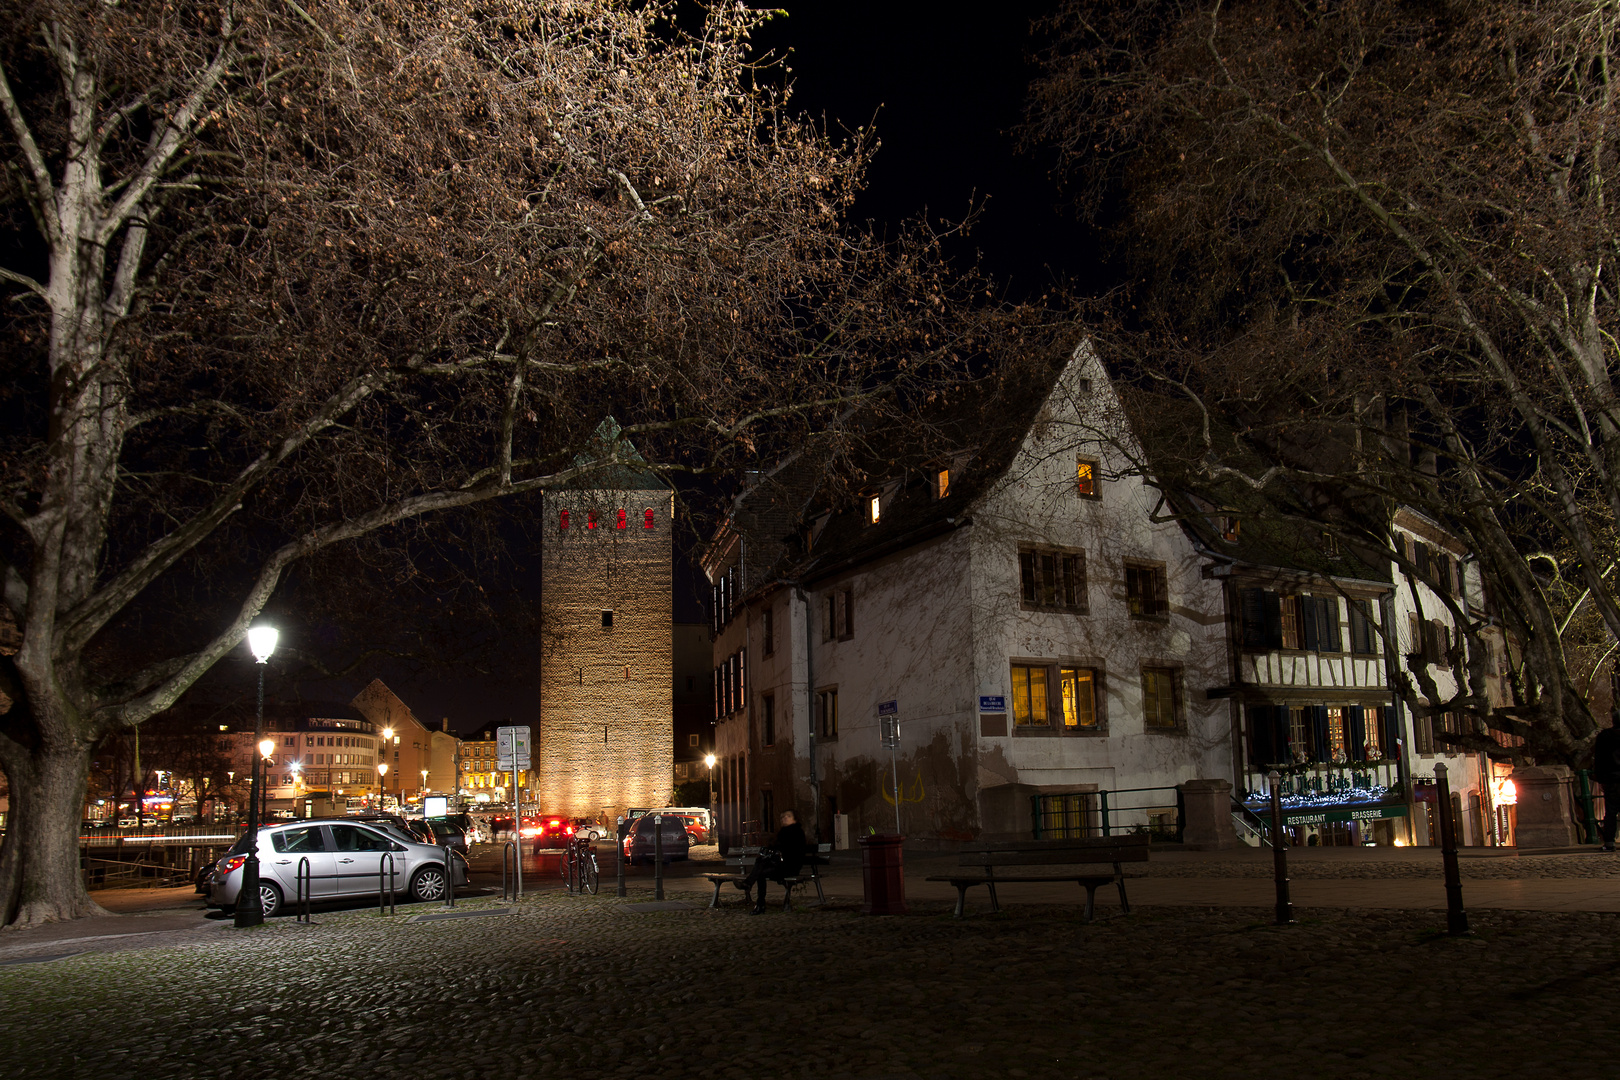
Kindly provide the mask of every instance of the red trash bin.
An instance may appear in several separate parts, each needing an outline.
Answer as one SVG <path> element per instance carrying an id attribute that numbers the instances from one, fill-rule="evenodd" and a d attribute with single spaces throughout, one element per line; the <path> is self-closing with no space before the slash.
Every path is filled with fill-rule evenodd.
<path id="1" fill-rule="evenodd" d="M 906 915 L 904 879 L 903 836 L 888 834 L 877 834 L 857 838 L 862 850 L 863 901 L 862 913 L 868 915 Z"/>

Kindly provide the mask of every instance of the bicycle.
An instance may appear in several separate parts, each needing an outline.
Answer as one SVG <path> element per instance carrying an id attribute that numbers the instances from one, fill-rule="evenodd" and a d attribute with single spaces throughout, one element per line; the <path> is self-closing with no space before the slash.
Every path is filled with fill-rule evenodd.
<path id="1" fill-rule="evenodd" d="M 599 870 L 593 843 L 589 838 L 581 836 L 570 841 L 560 862 L 560 874 L 571 889 L 576 880 L 582 892 L 597 894 L 599 886 Z"/>

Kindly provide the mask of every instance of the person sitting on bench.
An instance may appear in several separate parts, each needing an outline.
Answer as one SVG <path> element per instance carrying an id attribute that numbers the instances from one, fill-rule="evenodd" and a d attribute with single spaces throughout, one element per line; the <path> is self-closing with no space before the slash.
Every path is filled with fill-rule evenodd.
<path id="1" fill-rule="evenodd" d="M 785 878 L 797 876 L 806 859 L 809 846 L 804 832 L 793 810 L 784 810 L 780 817 L 781 827 L 777 833 L 772 848 L 762 849 L 746 879 L 737 883 L 737 887 L 749 894 L 757 883 L 759 894 L 751 914 L 764 913 L 767 879 L 783 883 Z"/>

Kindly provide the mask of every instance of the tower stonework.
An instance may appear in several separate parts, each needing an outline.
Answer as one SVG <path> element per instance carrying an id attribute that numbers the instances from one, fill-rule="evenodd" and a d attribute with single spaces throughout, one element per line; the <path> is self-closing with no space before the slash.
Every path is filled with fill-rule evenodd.
<path id="1" fill-rule="evenodd" d="M 534 748 L 536 798 L 541 812 L 611 820 L 630 806 L 664 806 L 672 790 L 673 744 L 672 662 L 672 492 L 656 475 L 632 465 L 590 474 L 579 487 L 548 490 L 545 495 L 541 594 L 545 640 L 541 668 L 540 721 Z M 611 418 L 598 430 L 605 448 L 619 433 Z"/>

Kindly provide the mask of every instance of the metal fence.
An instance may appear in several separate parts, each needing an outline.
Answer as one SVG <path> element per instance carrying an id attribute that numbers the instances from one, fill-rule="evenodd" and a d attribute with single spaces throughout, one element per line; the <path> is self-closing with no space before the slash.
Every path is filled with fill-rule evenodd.
<path id="1" fill-rule="evenodd" d="M 1180 787 L 1155 787 L 1031 795 L 1032 833 L 1034 839 L 1062 839 L 1146 833 L 1158 839 L 1181 842 L 1184 823 L 1184 803 Z"/>

